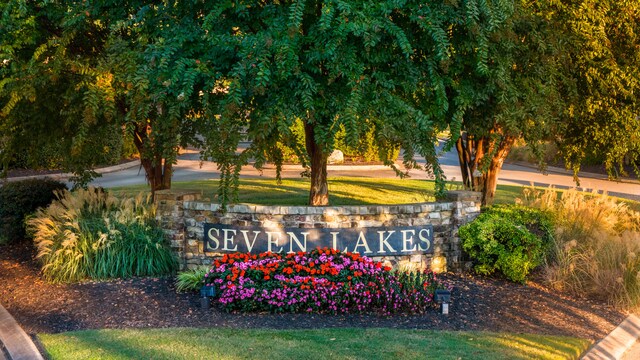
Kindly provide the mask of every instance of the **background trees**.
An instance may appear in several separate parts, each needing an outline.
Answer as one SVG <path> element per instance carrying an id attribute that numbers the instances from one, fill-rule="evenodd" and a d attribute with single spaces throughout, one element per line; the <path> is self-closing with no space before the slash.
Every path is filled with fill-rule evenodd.
<path id="1" fill-rule="evenodd" d="M 197 8 L 162 2 L 151 4 L 141 1 L 114 4 L 109 2 L 87 3 L 83 2 L 69 3 L 12 1 L 3 5 L 2 27 L 12 30 L 2 34 L 3 79 L 0 88 L 0 96 L 3 106 L 0 119 L 5 141 L 2 154 L 5 166 L 16 153 L 32 153 L 47 144 L 61 143 L 67 156 L 61 165 L 64 169 L 76 172 L 81 183 L 89 180 L 93 174 L 87 170 L 98 164 L 99 156 L 109 149 L 107 141 L 113 134 L 122 137 L 124 131 L 132 136 L 152 191 L 170 187 L 172 168 L 178 148 L 197 142 L 197 113 L 200 106 L 199 90 L 209 77 L 210 65 L 200 57 L 204 50 L 199 42 L 202 30 L 194 21 L 203 13 Z"/>
<path id="2" fill-rule="evenodd" d="M 447 91 L 460 95 L 448 117 L 453 136 L 447 147 L 455 146 L 458 152 L 464 183 L 468 188 L 482 190 L 484 204 L 490 204 L 495 193 L 498 173 L 514 141 L 521 138 L 542 158 L 539 144 L 548 139 L 559 144 L 566 166 L 576 174 L 586 159 L 602 158 L 611 178 L 624 174 L 623 161 L 637 167 L 640 143 L 640 121 L 638 115 L 638 93 L 640 61 L 640 6 L 635 2 L 595 1 L 582 0 L 565 2 L 547 1 L 541 2 L 515 1 L 513 11 L 499 26 L 493 26 L 484 47 L 476 45 L 475 34 L 470 37 L 457 33 L 452 37 L 455 53 Z M 486 67 L 474 66 L 473 59 L 476 55 L 487 58 Z"/>
<path id="3" fill-rule="evenodd" d="M 279 173 L 283 155 L 278 143 L 289 144 L 311 172 L 310 205 L 328 204 L 326 160 L 333 149 L 336 133 L 344 129 L 346 143 L 354 147 L 362 136 L 374 136 L 382 159 L 402 176 L 404 170 L 396 168 L 392 154 L 399 145 L 403 148 L 405 170 L 418 167 L 413 155 L 420 154 L 427 159 L 425 170 L 433 173 L 441 191 L 444 179 L 436 158 L 436 133 L 449 127 L 453 136 L 444 149 L 457 148 L 465 185 L 484 192 L 484 203 L 491 203 L 500 169 L 515 139 L 523 138 L 535 151 L 542 140 L 554 139 L 561 146 L 567 165 L 577 171 L 582 161 L 595 155 L 603 157 L 612 177 L 619 175 L 623 160 L 636 165 L 640 151 L 640 123 L 636 96 L 640 82 L 639 5 L 632 1 L 451 1 L 294 0 L 268 3 L 256 0 L 203 2 L 148 1 L 108 2 L 65 2 L 12 0 L 1 4 L 0 61 L 0 157 L 5 167 L 19 153 L 34 154 L 53 143 L 63 155 L 61 167 L 76 172 L 81 183 L 93 176 L 89 170 L 114 149 L 112 142 L 127 133 L 135 142 L 152 191 L 169 187 L 178 146 L 197 145 L 205 158 L 215 160 L 221 171 L 220 201 L 232 201 L 240 169 L 252 159 L 259 169 L 268 160 L 275 162 Z M 237 145 L 244 131 L 252 142 L 247 150 L 237 153 Z M 290 129 L 295 120 L 304 123 L 304 137 Z"/>
<path id="4" fill-rule="evenodd" d="M 640 4 L 636 1 L 604 1 L 583 0 L 554 3 L 555 19 L 560 31 L 568 38 L 565 49 L 569 54 L 563 70 L 571 81 L 567 101 L 567 108 L 563 114 L 561 126 L 555 135 L 568 167 L 577 172 L 584 161 L 590 158 L 602 159 L 611 179 L 625 174 L 624 163 L 631 164 L 637 174 L 640 155 Z"/>
<path id="5" fill-rule="evenodd" d="M 122 136 L 112 120 L 91 109 L 94 98 L 101 92 L 101 84 L 109 81 L 108 77 L 100 76 L 91 70 L 97 65 L 97 55 L 103 50 L 104 32 L 96 24 L 73 21 L 73 17 L 64 22 L 67 15 L 56 3 L 14 1 L 0 4 L 1 17 L 0 46 L 0 124 L 2 148 L 0 156 L 5 169 L 15 159 L 17 154 L 24 156 L 29 166 L 37 162 L 54 162 L 67 170 L 76 172 L 80 181 L 86 180 L 86 171 L 110 154 Z M 81 25 L 85 25 L 84 34 L 93 36 L 72 36 Z"/>

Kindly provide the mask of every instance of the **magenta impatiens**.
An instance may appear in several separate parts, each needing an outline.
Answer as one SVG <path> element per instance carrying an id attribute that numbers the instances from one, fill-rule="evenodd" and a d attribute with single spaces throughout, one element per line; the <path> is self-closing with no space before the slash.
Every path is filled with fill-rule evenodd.
<path id="1" fill-rule="evenodd" d="M 338 314 L 372 312 L 387 315 L 397 313 L 422 313 L 433 305 L 433 295 L 436 289 L 447 288 L 432 271 L 416 272 L 405 272 L 393 271 L 381 263 L 355 253 L 342 252 L 326 248 L 304 252 L 281 254 L 268 252 L 259 254 L 238 253 L 228 254 L 215 261 L 212 268 L 205 276 L 205 285 L 217 287 L 218 293 L 217 301 L 228 311 L 308 312 Z"/>

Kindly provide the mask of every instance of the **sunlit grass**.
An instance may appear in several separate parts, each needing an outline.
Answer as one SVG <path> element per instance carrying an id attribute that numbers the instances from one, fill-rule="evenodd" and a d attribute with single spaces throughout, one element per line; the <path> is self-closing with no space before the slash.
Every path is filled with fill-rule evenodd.
<path id="1" fill-rule="evenodd" d="M 577 338 L 539 335 L 477 332 L 440 332 L 427 330 L 361 329 L 280 330 L 186 329 L 108 330 L 91 330 L 50 335 L 42 334 L 38 336 L 51 359 L 232 359 L 460 359 L 575 359 L 591 345 L 589 341 Z"/>
<path id="2" fill-rule="evenodd" d="M 401 204 L 434 201 L 434 182 L 429 180 L 401 179 L 377 179 L 353 177 L 338 177 L 329 179 L 330 205 Z M 283 179 L 279 185 L 274 179 L 241 179 L 238 194 L 238 202 L 265 205 L 306 205 L 308 201 L 309 179 Z M 205 198 L 216 200 L 216 194 L 219 183 L 217 180 L 195 180 L 197 181 L 175 182 L 171 185 L 173 190 L 202 190 Z M 512 203 L 515 198 L 521 195 L 522 187 L 501 185 L 498 188 L 495 203 Z M 114 194 L 130 196 L 149 189 L 147 185 L 136 185 L 135 186 L 121 187 L 110 189 Z M 462 188 L 459 183 L 450 183 L 447 187 L 453 190 Z"/>

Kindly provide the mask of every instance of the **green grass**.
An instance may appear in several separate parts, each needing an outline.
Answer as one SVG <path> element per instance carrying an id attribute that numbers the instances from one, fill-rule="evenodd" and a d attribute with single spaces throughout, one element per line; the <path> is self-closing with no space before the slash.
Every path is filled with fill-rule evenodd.
<path id="1" fill-rule="evenodd" d="M 575 359 L 591 345 L 588 340 L 566 337 L 518 334 L 503 334 L 480 332 L 440 332 L 424 330 L 370 329 L 265 330 L 199 329 L 148 329 L 144 330 L 93 330 L 63 333 L 54 335 L 40 334 L 39 338 L 51 359 L 221 359 L 422 359 Z"/>
<path id="2" fill-rule="evenodd" d="M 434 182 L 427 180 L 403 179 L 392 178 L 378 179 L 350 177 L 337 177 L 328 179 L 331 205 L 401 204 L 434 201 Z M 265 205 L 291 205 L 302 206 L 308 203 L 309 179 L 283 179 L 281 184 L 277 184 L 274 179 L 241 179 L 238 194 L 238 202 Z M 217 180 L 200 180 L 198 181 L 176 182 L 172 184 L 172 190 L 202 190 L 207 198 L 214 199 L 219 184 Z M 512 203 L 515 197 L 520 196 L 522 187 L 499 185 L 495 203 Z M 115 194 L 130 196 L 149 189 L 147 184 L 111 189 Z M 453 190 L 461 188 L 460 183 L 453 183 L 448 187 Z"/>

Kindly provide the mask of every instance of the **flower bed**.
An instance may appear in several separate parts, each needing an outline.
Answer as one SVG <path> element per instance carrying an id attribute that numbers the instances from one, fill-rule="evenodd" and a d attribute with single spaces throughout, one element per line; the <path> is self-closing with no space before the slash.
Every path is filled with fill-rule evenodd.
<path id="1" fill-rule="evenodd" d="M 309 312 L 338 314 L 349 313 L 376 312 L 387 315 L 395 313 L 422 313 L 432 306 L 434 290 L 446 288 L 444 284 L 438 280 L 433 272 L 399 272 L 356 253 L 342 252 L 326 248 L 306 252 L 290 253 L 286 255 L 268 252 L 255 255 L 244 253 L 232 253 L 214 261 L 213 267 L 205 276 L 205 286 L 215 286 L 218 291 L 217 301 L 228 311 Z"/>

